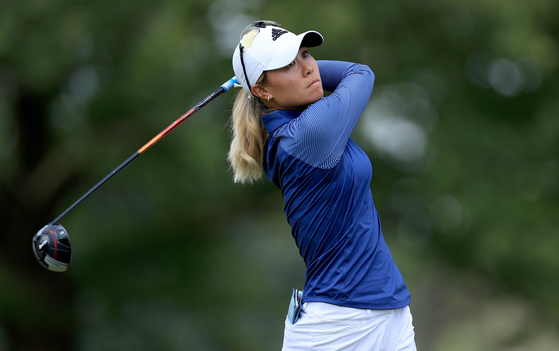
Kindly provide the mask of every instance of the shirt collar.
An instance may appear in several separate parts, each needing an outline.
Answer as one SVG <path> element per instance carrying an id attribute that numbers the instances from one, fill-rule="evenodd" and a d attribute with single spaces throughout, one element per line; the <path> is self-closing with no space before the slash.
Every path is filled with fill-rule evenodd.
<path id="1" fill-rule="evenodd" d="M 291 121 L 300 116 L 300 114 L 303 112 L 299 110 L 275 110 L 261 118 L 268 133 L 271 134 L 277 129 L 286 123 Z"/>

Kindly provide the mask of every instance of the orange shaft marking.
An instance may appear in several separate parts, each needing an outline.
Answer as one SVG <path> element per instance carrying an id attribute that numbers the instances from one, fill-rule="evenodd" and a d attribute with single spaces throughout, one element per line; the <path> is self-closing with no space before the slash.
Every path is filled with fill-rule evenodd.
<path id="1" fill-rule="evenodd" d="M 194 110 L 195 109 L 192 109 L 189 111 L 174 122 L 156 136 L 147 143 L 141 148 L 138 150 L 138 154 L 141 154 L 152 146 L 156 143 L 167 134 L 186 119 Z"/>

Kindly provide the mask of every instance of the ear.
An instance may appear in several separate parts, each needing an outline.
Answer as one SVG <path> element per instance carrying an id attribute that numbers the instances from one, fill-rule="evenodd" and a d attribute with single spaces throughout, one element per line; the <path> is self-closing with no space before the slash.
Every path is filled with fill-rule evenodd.
<path id="1" fill-rule="evenodd" d="M 259 84 L 255 84 L 257 85 L 252 86 L 251 91 L 254 96 L 264 100 L 270 95 L 270 93 L 266 87 Z"/>

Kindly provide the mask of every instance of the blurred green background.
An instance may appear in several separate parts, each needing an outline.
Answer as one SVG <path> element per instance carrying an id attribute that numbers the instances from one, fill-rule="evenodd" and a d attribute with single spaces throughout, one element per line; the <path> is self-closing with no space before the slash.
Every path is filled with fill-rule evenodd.
<path id="1" fill-rule="evenodd" d="M 0 10 L 0 350 L 244 350 L 280 350 L 290 290 L 304 284 L 304 267 L 284 217 L 281 193 L 266 180 L 248 187 L 233 184 L 226 160 L 229 140 L 227 125 L 234 94 L 229 92 L 212 102 L 113 178 L 61 221 L 71 235 L 74 259 L 67 273 L 52 273 L 37 265 L 30 248 L 33 235 L 140 147 L 233 75 L 230 58 L 241 30 L 251 21 L 269 18 L 298 33 L 314 28 L 325 36 L 325 44 L 311 51 L 315 58 L 360 62 L 369 65 L 377 75 L 374 93 L 353 137 L 369 154 L 374 166 L 372 189 L 387 241 L 411 291 L 417 346 L 421 351 L 546 351 L 559 349 L 559 20 L 559 2 L 550 0 L 344 0 L 106 1 L 1 0 Z"/>

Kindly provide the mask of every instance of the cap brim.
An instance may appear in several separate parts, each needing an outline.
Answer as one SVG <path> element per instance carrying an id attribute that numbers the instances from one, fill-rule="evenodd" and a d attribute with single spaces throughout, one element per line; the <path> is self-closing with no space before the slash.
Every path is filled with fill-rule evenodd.
<path id="1" fill-rule="evenodd" d="M 289 65 L 295 58 L 301 47 L 315 47 L 321 45 L 324 40 L 321 34 L 315 31 L 308 31 L 294 37 L 283 45 L 277 52 L 264 69 L 264 71 L 268 71 L 278 69 Z"/>
<path id="2" fill-rule="evenodd" d="M 299 35 L 304 37 L 303 38 L 303 39 L 300 45 L 300 46 L 309 47 L 313 47 L 320 46 L 323 42 L 324 40 L 321 34 L 315 31 L 308 31 L 301 34 Z"/>

